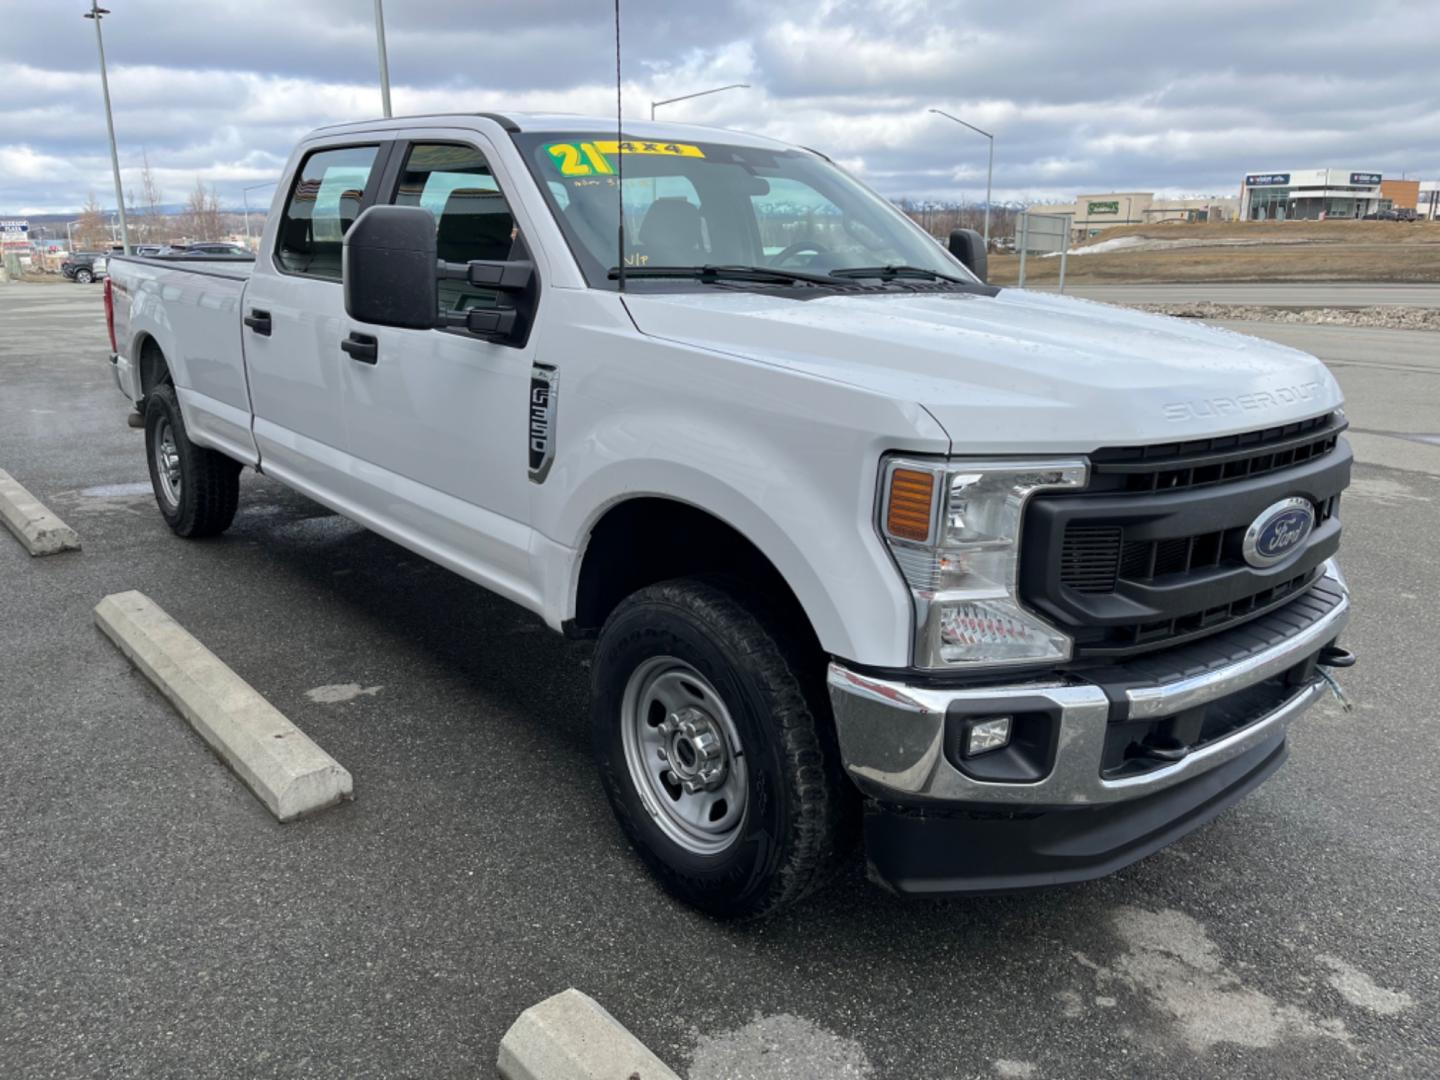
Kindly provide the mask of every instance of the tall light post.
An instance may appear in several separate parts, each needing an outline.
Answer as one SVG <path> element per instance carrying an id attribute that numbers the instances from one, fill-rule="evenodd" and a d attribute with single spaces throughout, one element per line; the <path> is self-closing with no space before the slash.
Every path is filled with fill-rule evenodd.
<path id="1" fill-rule="evenodd" d="M 82 17 L 93 20 L 96 33 L 100 70 L 112 165 L 112 169 L 123 251 L 127 255 L 131 251 L 125 213 L 124 200 L 113 121 L 101 27 L 101 20 L 109 11 L 98 6 L 98 0 L 91 0 L 92 8 Z"/>
<path id="2" fill-rule="evenodd" d="M 247 242 L 251 239 L 250 224 L 249 222 L 248 191 L 276 185 L 277 181 L 270 181 L 242 188 L 242 201 L 244 205 L 244 217 L 245 231 Z"/>
<path id="3" fill-rule="evenodd" d="M 655 120 L 655 111 L 658 106 L 669 104 L 740 88 L 749 88 L 751 84 L 738 83 L 715 88 L 662 100 L 650 102 L 650 120 Z"/>
<path id="4" fill-rule="evenodd" d="M 392 115 L 388 61 L 384 25 L 383 0 L 374 0 L 375 24 L 383 110 L 384 116 L 389 119 Z"/>
<path id="5" fill-rule="evenodd" d="M 990 215 L 993 166 L 994 136 L 990 133 L 985 131 L 942 110 L 931 108 L 929 112 L 940 115 L 957 123 L 989 139 L 989 154 L 987 168 L 987 190 L 984 220 L 984 242 L 986 250 L 989 251 L 990 229 Z"/>

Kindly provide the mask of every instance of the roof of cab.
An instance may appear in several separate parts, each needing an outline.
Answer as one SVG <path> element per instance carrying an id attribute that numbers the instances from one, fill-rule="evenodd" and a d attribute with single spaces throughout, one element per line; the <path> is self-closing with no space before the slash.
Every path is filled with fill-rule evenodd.
<path id="1" fill-rule="evenodd" d="M 369 132 L 430 126 L 455 126 L 457 120 L 480 119 L 492 121 L 511 133 L 573 132 L 611 134 L 615 131 L 615 119 L 574 114 L 509 112 L 503 114 L 483 112 L 479 113 L 454 113 L 391 117 L 341 123 L 314 129 L 307 138 L 339 134 Z M 770 138 L 710 126 L 626 119 L 623 130 L 627 137 L 673 141 L 702 139 L 707 141 L 778 150 L 793 150 L 797 147 Z"/>

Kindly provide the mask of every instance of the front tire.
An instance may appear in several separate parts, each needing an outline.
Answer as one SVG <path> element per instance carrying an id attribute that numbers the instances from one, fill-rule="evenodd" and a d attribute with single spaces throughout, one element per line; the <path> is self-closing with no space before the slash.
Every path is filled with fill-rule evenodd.
<path id="1" fill-rule="evenodd" d="M 859 797 L 841 771 L 821 680 L 803 678 L 809 657 L 783 622 L 743 586 L 718 580 L 679 579 L 647 587 L 623 601 L 605 624 L 594 657 L 592 731 L 595 755 L 609 801 L 626 836 L 662 884 L 683 901 L 716 916 L 750 918 L 771 914 L 802 899 L 826 880 L 851 847 L 856 830 Z"/>
<path id="2" fill-rule="evenodd" d="M 194 445 L 188 438 L 174 388 L 168 382 L 152 389 L 145 402 L 146 449 L 150 475 L 157 503 L 166 522 L 177 535 L 188 538 L 212 536 L 223 532 L 232 522 L 238 506 L 240 464 L 216 451 Z"/>
<path id="3" fill-rule="evenodd" d="M 93 273 L 87 269 L 79 269 L 74 276 L 74 280 L 82 284 L 89 284 L 93 282 L 94 278 Z"/>

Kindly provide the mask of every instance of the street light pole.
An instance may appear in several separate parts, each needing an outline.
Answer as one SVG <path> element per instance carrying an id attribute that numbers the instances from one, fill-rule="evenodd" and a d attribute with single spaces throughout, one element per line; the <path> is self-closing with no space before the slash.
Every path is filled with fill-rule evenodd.
<path id="1" fill-rule="evenodd" d="M 657 106 L 669 104 L 740 88 L 749 88 L 750 84 L 739 83 L 724 86 L 662 100 L 650 102 L 650 120 L 654 120 Z"/>
<path id="2" fill-rule="evenodd" d="M 383 11 L 383 0 L 374 0 L 375 21 L 382 99 L 384 117 L 389 119 L 392 115 L 389 74 Z"/>
<path id="3" fill-rule="evenodd" d="M 250 225 L 248 217 L 249 212 L 248 201 L 248 191 L 275 185 L 276 181 L 270 181 L 242 188 L 242 201 L 244 205 L 244 216 L 245 230 L 247 241 L 251 239 Z"/>
<path id="4" fill-rule="evenodd" d="M 113 121 L 101 27 L 101 20 L 109 11 L 98 6 L 98 0 L 91 0 L 92 8 L 82 16 L 94 21 L 109 141 L 116 201 L 122 241 L 122 249 L 127 256 L 131 250 L 125 213 L 124 200 Z"/>
<path id="5" fill-rule="evenodd" d="M 987 187 L 986 204 L 984 218 L 984 242 L 986 250 L 989 251 L 990 231 L 990 216 L 993 169 L 994 135 L 941 110 L 932 107 L 929 111 L 949 119 L 989 139 L 989 151 L 987 169 Z"/>

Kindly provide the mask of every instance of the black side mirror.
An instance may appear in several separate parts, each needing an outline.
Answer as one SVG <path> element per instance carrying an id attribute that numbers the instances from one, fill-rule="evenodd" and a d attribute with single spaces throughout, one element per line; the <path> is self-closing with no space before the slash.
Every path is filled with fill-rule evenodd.
<path id="1" fill-rule="evenodd" d="M 957 229 L 950 232 L 948 250 L 967 267 L 984 284 L 987 280 L 988 257 L 983 239 L 980 233 L 972 229 Z"/>
<path id="2" fill-rule="evenodd" d="M 375 205 L 361 212 L 344 236 L 342 274 L 346 314 L 357 321 L 392 327 L 427 329 L 439 326 L 436 221 L 431 211 L 415 206 Z"/>

